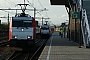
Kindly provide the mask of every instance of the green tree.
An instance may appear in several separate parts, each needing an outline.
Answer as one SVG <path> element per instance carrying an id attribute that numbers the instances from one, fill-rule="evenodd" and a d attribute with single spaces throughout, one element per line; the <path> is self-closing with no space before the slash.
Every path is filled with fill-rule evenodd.
<path id="1" fill-rule="evenodd" d="M 8 30 L 8 24 L 1 24 L 0 27 L 0 31 L 4 31 Z"/>

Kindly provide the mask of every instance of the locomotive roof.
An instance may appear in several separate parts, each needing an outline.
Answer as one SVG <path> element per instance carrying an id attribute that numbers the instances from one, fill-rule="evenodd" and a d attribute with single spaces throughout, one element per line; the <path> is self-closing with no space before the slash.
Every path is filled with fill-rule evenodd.
<path id="1" fill-rule="evenodd" d="M 33 20 L 32 17 L 12 17 L 13 20 Z"/>

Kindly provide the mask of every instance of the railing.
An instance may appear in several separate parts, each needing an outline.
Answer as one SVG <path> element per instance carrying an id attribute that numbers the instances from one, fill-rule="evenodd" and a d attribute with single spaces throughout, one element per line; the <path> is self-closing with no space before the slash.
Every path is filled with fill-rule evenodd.
<path id="1" fill-rule="evenodd" d="M 86 11 L 85 9 L 82 9 L 82 28 L 83 36 L 84 46 L 89 47 L 90 47 L 90 29 L 87 16 Z"/>

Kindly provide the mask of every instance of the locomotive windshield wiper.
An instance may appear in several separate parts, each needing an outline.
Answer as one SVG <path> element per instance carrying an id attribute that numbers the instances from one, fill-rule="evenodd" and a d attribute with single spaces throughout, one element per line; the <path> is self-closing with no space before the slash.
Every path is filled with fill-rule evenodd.
<path id="1" fill-rule="evenodd" d="M 17 29 L 19 28 L 18 26 Z"/>
<path id="2" fill-rule="evenodd" d="M 28 27 L 25 28 L 28 29 Z"/>

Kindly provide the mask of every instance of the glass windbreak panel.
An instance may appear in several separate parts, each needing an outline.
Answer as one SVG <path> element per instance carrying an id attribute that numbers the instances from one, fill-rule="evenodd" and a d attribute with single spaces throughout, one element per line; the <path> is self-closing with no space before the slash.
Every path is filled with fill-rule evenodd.
<path id="1" fill-rule="evenodd" d="M 32 21 L 28 21 L 20 20 L 19 21 L 15 20 L 17 21 L 13 20 L 12 22 L 12 26 L 15 27 L 32 27 Z"/>

